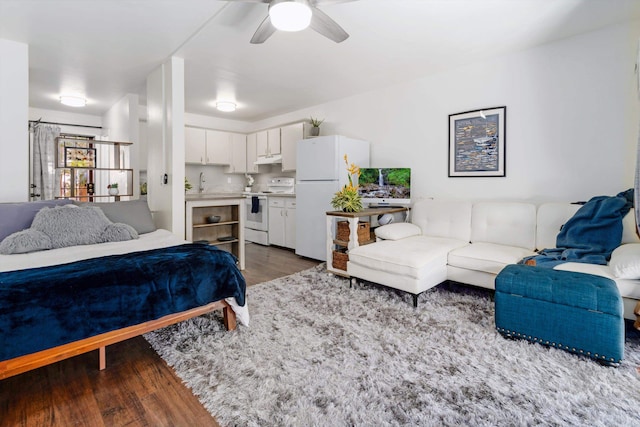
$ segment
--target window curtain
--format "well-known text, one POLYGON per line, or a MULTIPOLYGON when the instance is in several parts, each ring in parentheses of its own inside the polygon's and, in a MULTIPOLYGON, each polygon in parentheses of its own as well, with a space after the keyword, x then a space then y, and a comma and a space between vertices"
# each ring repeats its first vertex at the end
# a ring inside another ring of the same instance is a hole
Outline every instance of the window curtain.
POLYGON ((31 189, 33 194, 40 194, 39 199, 44 200, 49 200, 54 199, 55 179, 56 143, 55 139, 60 135, 60 127, 38 124, 34 129, 32 173, 33 179, 32 183, 35 187, 31 189))

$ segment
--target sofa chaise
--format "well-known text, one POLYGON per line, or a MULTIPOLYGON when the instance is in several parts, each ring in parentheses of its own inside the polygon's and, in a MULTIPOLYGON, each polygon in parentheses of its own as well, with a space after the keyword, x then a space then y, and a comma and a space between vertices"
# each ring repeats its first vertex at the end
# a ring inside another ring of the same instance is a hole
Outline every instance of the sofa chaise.
MULTIPOLYGON (((412 294, 416 306, 419 294, 447 280, 488 288, 495 289, 495 278, 505 266, 518 263, 522 258, 536 255, 536 250, 555 247, 557 235, 562 227, 581 206, 577 204, 552 202, 539 205, 523 202, 484 201, 480 202, 426 199, 415 203, 411 211, 410 222, 394 223, 375 228, 377 242, 350 249, 346 272, 353 278, 365 280, 401 290, 412 294)), ((620 246, 614 250, 608 265, 600 265, 570 262, 558 265, 553 269, 593 274, 614 280, 623 299, 625 318, 634 319, 634 309, 640 297, 640 240, 637 235, 632 209, 623 219, 623 232, 620 246)))

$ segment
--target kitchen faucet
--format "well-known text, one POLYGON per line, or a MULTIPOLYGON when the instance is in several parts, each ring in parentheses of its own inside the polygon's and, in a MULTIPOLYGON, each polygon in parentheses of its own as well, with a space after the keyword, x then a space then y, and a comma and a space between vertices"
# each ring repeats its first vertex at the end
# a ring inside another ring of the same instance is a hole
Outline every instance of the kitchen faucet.
POLYGON ((204 174, 202 171, 199 176, 199 191, 201 194, 204 190, 204 186, 205 180, 204 174))

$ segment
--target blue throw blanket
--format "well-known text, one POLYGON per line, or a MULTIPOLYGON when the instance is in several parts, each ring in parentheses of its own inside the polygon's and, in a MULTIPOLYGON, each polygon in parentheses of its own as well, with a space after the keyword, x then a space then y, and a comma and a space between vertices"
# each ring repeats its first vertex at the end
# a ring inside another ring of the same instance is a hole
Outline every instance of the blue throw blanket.
POLYGON ((90 259, 54 266, 0 273, 0 360, 5 360, 152 320, 200 306, 229 297, 235 297, 239 305, 244 305, 246 284, 233 255, 212 246, 197 244, 187 244, 172 247, 90 259))
POLYGON ((605 196, 594 197, 581 207, 567 222, 562 228, 557 237, 556 248, 539 250, 539 255, 525 258, 518 263, 524 264, 529 260, 534 260, 536 266, 548 267, 552 268, 557 265, 566 262, 576 262, 606 265, 614 249, 620 245, 623 232, 622 219, 633 205, 633 188, 613 197, 605 196))

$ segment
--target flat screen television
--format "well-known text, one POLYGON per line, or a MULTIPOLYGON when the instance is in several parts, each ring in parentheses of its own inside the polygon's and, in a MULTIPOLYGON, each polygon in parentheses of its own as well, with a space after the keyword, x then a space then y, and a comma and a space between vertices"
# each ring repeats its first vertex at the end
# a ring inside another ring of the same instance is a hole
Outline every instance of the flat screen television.
POLYGON ((401 206, 411 204, 411 168, 361 168, 358 183, 359 184, 358 191, 362 199, 363 204, 367 204, 370 206, 401 206))

